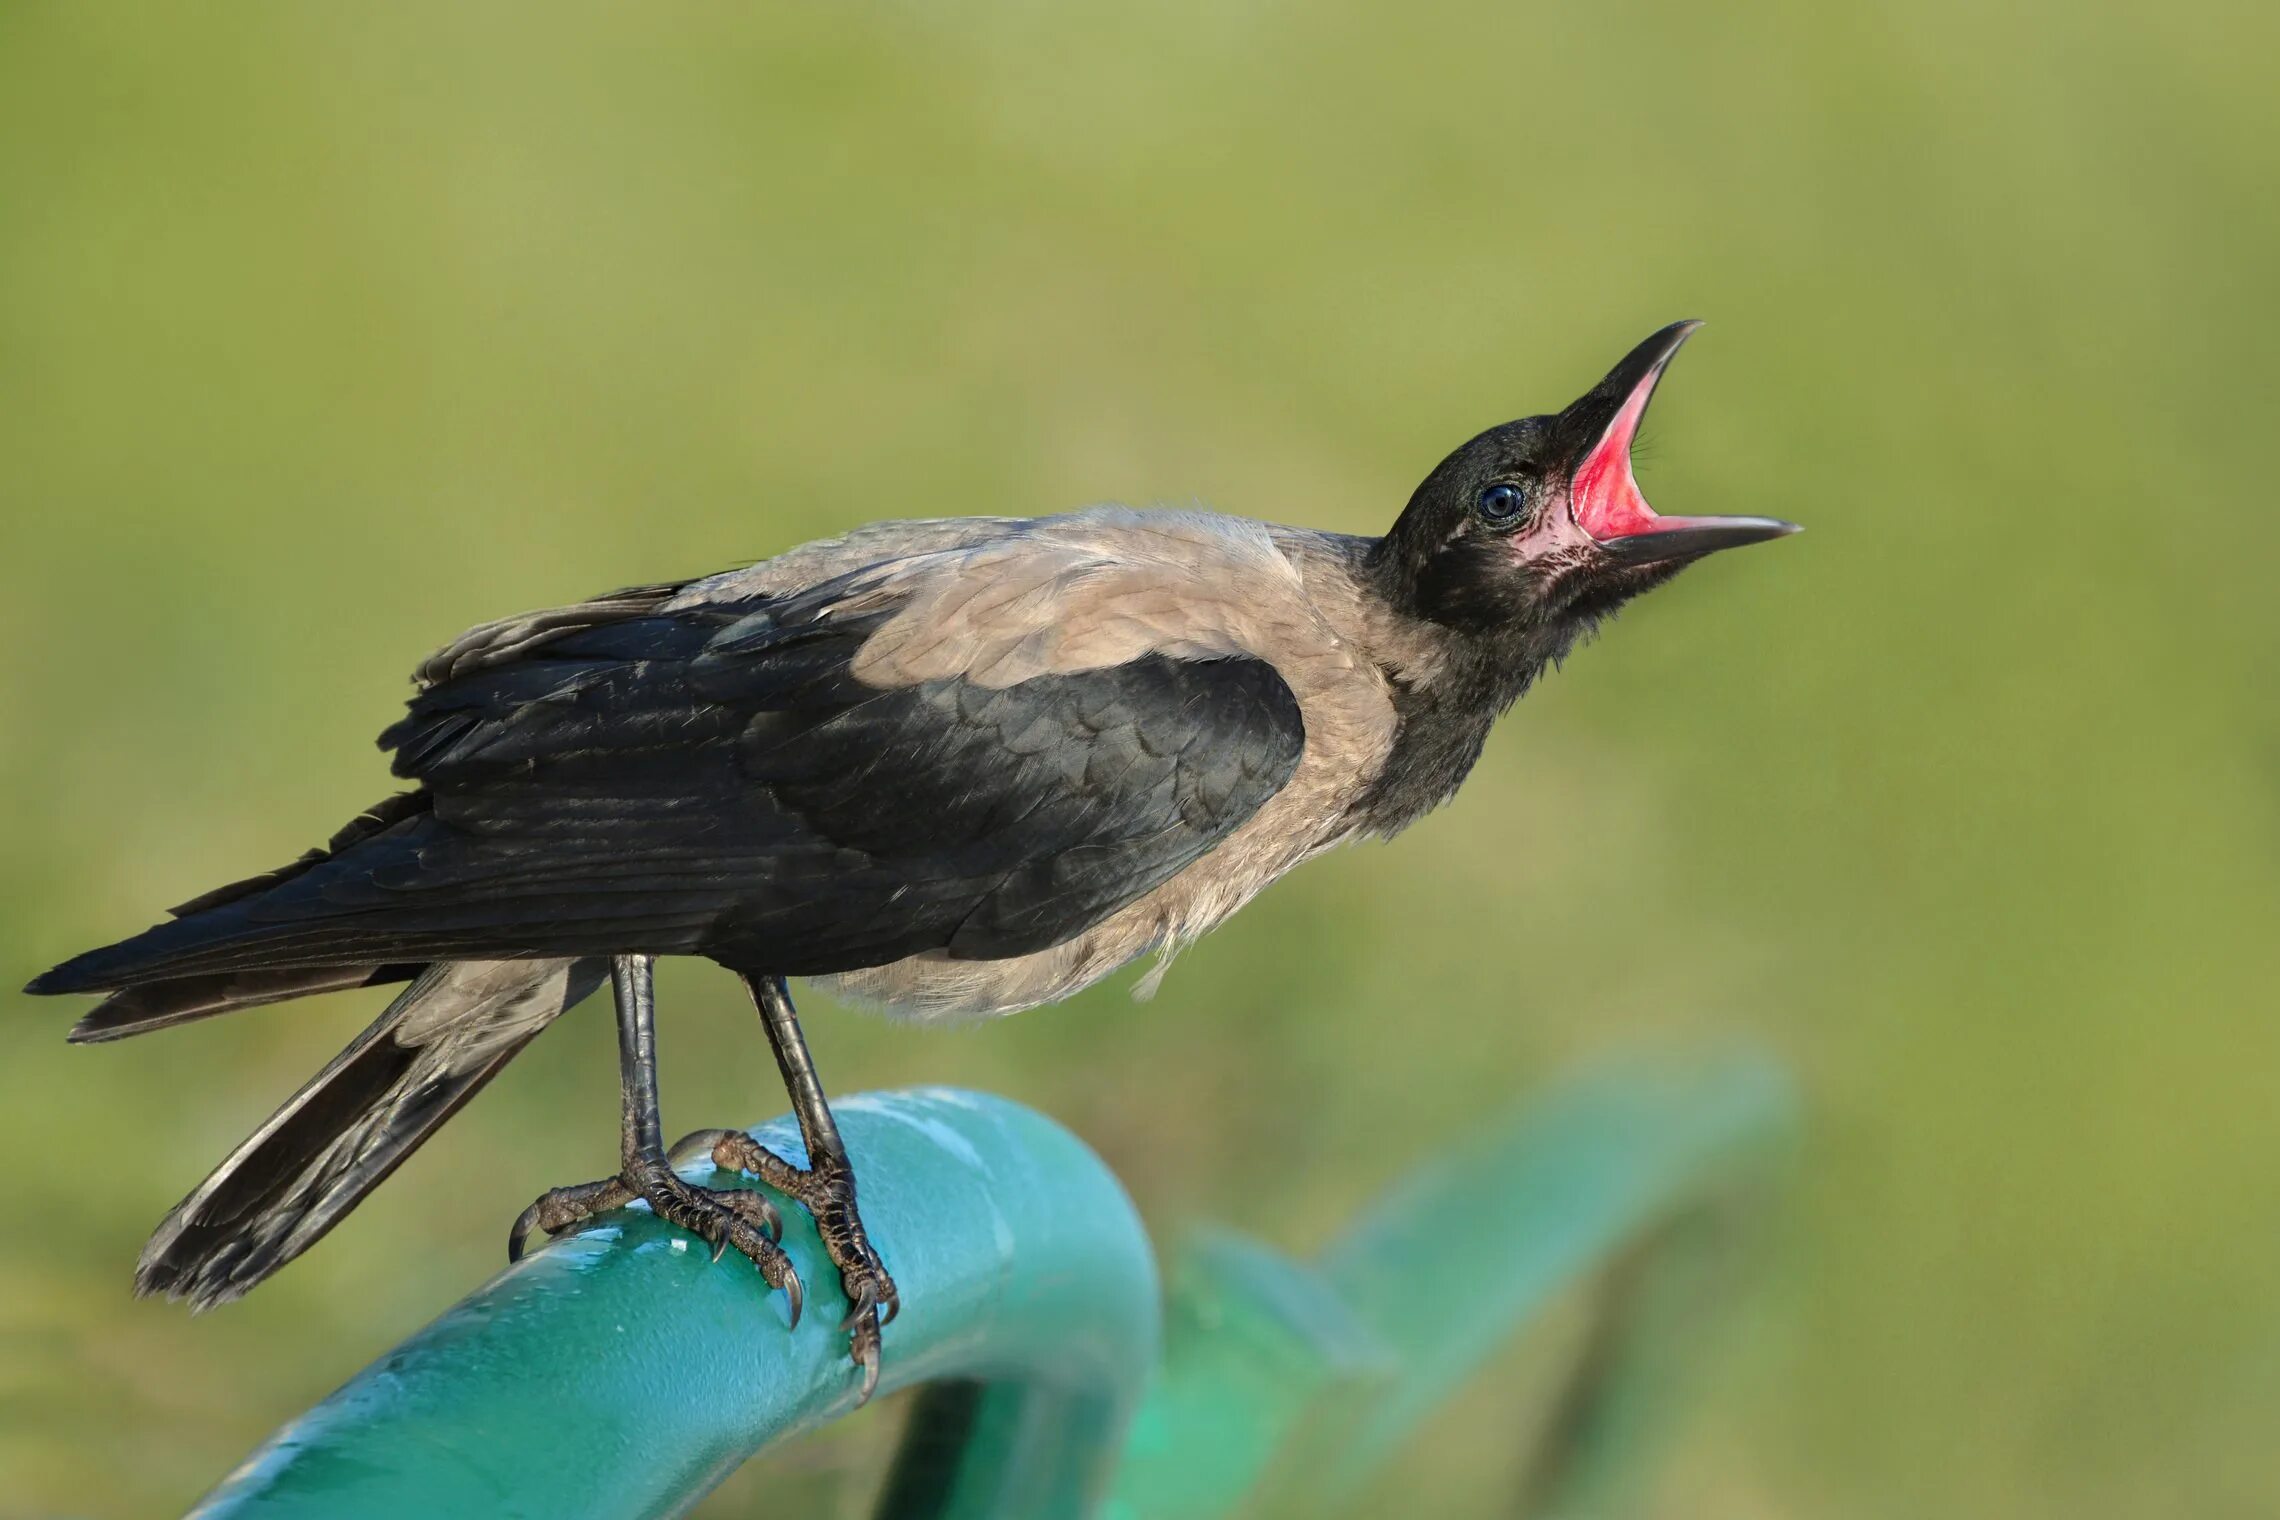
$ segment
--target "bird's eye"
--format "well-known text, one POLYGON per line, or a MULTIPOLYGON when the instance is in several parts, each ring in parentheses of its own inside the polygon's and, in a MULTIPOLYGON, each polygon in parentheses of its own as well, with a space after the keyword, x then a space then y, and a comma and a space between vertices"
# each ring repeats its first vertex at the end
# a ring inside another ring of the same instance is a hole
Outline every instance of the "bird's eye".
POLYGON ((1478 499, 1477 508, 1480 517, 1489 524, 1499 526, 1507 525, 1518 519, 1526 509, 1527 499, 1523 490, 1509 483, 1497 483, 1483 489, 1478 499))

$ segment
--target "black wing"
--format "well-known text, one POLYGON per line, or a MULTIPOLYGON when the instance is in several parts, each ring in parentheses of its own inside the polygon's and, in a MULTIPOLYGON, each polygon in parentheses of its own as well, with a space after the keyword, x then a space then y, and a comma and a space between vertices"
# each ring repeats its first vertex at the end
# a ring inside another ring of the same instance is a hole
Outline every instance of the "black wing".
POLYGON ((744 970, 810 975, 858 969, 934 949, 962 958, 1000 958, 1047 948, 1081 932, 1189 866, 1248 818, 1289 779, 1305 744, 1299 705, 1271 664, 1247 657, 1197 661, 1152 654, 1117 667, 1043 676, 999 689, 956 678, 880 690, 849 673, 856 649, 892 609, 846 616, 829 588, 772 602, 649 614, 577 630, 435 684, 382 737, 398 774, 419 782, 426 809, 268 889, 116 947, 137 964, 104 968, 117 981, 264 965, 619 953, 703 953, 744 970))

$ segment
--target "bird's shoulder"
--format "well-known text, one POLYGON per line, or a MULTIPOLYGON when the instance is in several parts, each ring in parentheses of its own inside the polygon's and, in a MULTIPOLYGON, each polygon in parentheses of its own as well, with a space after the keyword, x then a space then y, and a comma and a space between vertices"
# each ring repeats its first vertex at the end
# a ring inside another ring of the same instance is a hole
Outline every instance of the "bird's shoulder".
POLYGON ((580 633, 612 624, 663 618, 714 626, 746 618, 764 624, 795 607, 802 618, 893 609, 863 648, 856 674, 889 687, 956 675, 1000 687, 1040 675, 1106 668, 1152 653, 1197 660, 1311 650, 1323 637, 1289 540, 1259 522, 1206 512, 1103 505, 1046 518, 981 517, 880 522, 793 548, 757 563, 697 578, 621 588, 581 601, 516 614, 472 627, 423 660, 414 675, 422 690, 520 661, 580 633))
POLYGON ((1240 752, 1253 738, 1266 745, 1256 769, 1272 791, 1306 746, 1304 640, 1272 637, 1298 582, 1268 534, 1239 519, 1098 508, 1060 518, 883 524, 706 581, 640 587, 483 626, 429 660, 405 716, 380 736, 399 775, 448 790, 537 784, 603 766, 703 768, 718 745, 734 743, 747 779, 762 777, 782 754, 843 775, 863 754, 941 754, 971 744, 973 765, 1053 741, 1070 773, 1104 770, 1121 745, 1167 757, 1215 734, 1240 752))
POLYGON ((414 670, 415 683, 424 690, 463 676, 515 662, 571 634, 617 622, 702 609, 761 602, 800 592, 868 567, 1000 537, 1017 530, 1023 519, 981 517, 875 522, 834 537, 804 543, 761 561, 704 576, 624 587, 570 603, 517 613, 472 626, 427 656, 414 670))

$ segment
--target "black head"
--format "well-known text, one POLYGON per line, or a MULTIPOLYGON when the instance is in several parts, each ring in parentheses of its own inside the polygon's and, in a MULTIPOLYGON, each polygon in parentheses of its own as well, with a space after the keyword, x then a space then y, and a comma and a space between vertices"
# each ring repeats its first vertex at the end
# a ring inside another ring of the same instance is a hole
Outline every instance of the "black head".
POLYGON ((1443 460, 1423 482, 1372 558, 1382 589, 1403 611, 1464 634, 1509 636, 1554 656, 1594 623, 1710 552, 1795 533, 1795 525, 1762 517, 1663 517, 1648 507, 1633 478, 1630 449, 1654 389, 1671 358, 1699 323, 1688 321, 1667 326, 1634 349, 1594 388, 1557 415, 1524 418, 1483 432, 1443 460))

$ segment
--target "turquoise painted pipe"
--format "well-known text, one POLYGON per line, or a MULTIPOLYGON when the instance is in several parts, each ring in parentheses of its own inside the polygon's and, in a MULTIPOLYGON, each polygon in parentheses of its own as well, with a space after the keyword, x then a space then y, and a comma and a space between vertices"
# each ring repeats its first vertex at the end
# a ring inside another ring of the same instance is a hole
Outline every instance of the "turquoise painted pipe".
MULTIPOLYGON (((755 1452, 826 1424, 853 1408, 858 1380, 837 1325, 847 1306, 806 1214, 785 1203, 785 1243, 808 1286, 806 1317, 787 1333, 785 1303, 734 1253, 715 1263, 702 1243, 635 1208, 535 1250, 272 1438, 199 1505, 197 1516, 324 1520, 533 1516, 624 1520, 681 1513, 755 1452)), ((1110 1477, 1129 1416, 1157 1358, 1160 1299, 1150 1245, 1122 1186, 1090 1150, 1053 1122, 1000 1098, 939 1088, 849 1097, 833 1105, 863 1183, 864 1216, 902 1291, 904 1311, 885 1332, 881 1392, 932 1383, 918 1412, 937 1436, 954 1424, 962 1438, 907 1446, 887 1502, 905 1514, 1013 1517, 1084 1514, 1110 1477)), ((802 1154, 788 1118, 753 1132, 791 1160, 802 1154)), ((702 1166, 687 1175, 726 1184, 702 1166)))
MULTIPOLYGON (((1408 1174, 1311 1263, 1223 1232, 1205 1232, 1181 1256, 1160 1363, 1156 1280, 1147 1242, 1120 1187, 1095 1156, 1052 1122, 996 1098, 938 1090, 851 1098, 835 1106, 864 1178, 866 1219, 904 1290, 905 1314, 886 1330, 883 1390, 923 1383, 877 1514, 888 1520, 999 1520, 1102 1513, 1114 1520, 1196 1520, 1237 1512, 1267 1494, 1305 1514, 1336 1510, 1489 1360, 1589 1287, 1597 1325, 1514 1513, 1613 1514, 1646 1466, 1642 1438, 1683 1387, 1681 1353, 1706 1318, 1700 1280, 1731 1215, 1754 1200, 1795 1124, 1795 1097, 1778 1066, 1750 1055, 1684 1064, 1631 1062, 1582 1073, 1408 1174)), ((197 1512, 209 1516, 543 1516, 564 1520, 666 1515, 689 1507, 746 1457, 845 1414, 856 1387, 835 1323, 845 1305, 804 1213, 786 1205, 787 1242, 809 1286, 809 1318, 787 1335, 781 1302, 734 1256, 715 1264, 695 1240, 630 1210, 547 1246, 479 1291, 257 1451, 197 1512)), ((796 1131, 783 1119, 754 1133, 796 1156, 796 1131)))
POLYGON ((1198 1520, 1239 1513, 1270 1492, 1280 1513, 1335 1514, 1490 1362, 1584 1291, 1598 1288, 1598 1324, 1583 1363, 1562 1371, 1569 1389, 1558 1427, 1538 1432, 1529 1495, 1515 1495, 1511 1513, 1579 1517, 1616 1513, 1647 1466, 1647 1440, 1684 1385, 1682 1364, 1715 1304, 1714 1268, 1739 1216, 1763 1203, 1797 1128, 1797 1097, 1783 1069, 1755 1053, 1701 1059, 1609 1062, 1576 1074, 1414 1170, 1355 1215, 1353 1224, 1312 1261, 1298 1261, 1226 1231, 1203 1232, 1182 1252, 1172 1279, 1163 1367, 1134 1424, 1105 1514, 1108 1520, 1198 1520))

